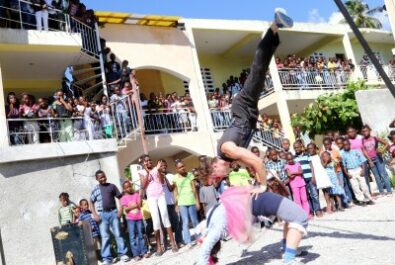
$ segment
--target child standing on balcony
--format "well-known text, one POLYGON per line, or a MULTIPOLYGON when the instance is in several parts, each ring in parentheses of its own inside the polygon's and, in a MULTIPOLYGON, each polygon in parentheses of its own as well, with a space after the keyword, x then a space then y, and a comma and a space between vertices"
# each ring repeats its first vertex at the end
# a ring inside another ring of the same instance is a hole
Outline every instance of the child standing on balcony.
MULTIPOLYGON (((34 97, 26 93, 23 94, 22 95, 22 104, 20 105, 19 112, 21 117, 25 119, 32 119, 36 118, 38 106, 34 103, 34 97)), ((26 139, 28 144, 35 144, 39 143, 39 126, 37 121, 32 121, 26 120, 24 123, 24 128, 26 135, 26 139)))
POLYGON ((290 186, 292 191, 293 198, 295 203, 302 207, 305 212, 311 217, 310 212, 310 207, 308 202, 306 188, 306 184, 302 176, 303 172, 300 163, 295 163, 293 154, 289 152, 286 155, 286 159, 287 163, 284 168, 288 177, 290 186))
POLYGON ((113 123, 111 115, 111 107, 108 102, 108 97, 104 95, 103 95, 101 99, 101 104, 102 105, 98 106, 97 111, 99 114, 102 126, 104 131, 104 137, 107 138, 112 138, 113 134, 113 123))
POLYGON ((32 6, 35 13, 36 21, 36 26, 37 30, 41 31, 43 27, 43 23, 44 25, 44 30, 47 31, 48 31, 48 8, 47 4, 45 0, 32 0, 32 6))

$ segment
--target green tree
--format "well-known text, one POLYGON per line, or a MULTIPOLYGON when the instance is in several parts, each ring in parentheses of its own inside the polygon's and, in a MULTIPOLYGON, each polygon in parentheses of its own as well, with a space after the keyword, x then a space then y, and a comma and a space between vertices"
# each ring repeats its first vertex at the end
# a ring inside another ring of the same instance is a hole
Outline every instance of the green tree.
MULTIPOLYGON (((370 15, 370 10, 369 5, 364 2, 360 0, 350 0, 345 2, 345 5, 347 9, 357 26, 361 28, 369 28, 380 29, 382 28, 382 24, 379 19, 375 17, 370 15)), ((346 23, 345 20, 342 20, 342 23, 346 23)))
POLYGON ((355 91, 368 89, 364 81, 359 81, 355 82, 350 82, 344 91, 337 93, 332 93, 320 96, 312 103, 307 106, 302 114, 292 114, 292 126, 300 125, 304 131, 308 131, 311 137, 313 137, 318 134, 324 134, 330 131, 337 131, 344 132, 348 126, 354 126, 359 129, 362 125, 362 122, 355 96, 355 91))

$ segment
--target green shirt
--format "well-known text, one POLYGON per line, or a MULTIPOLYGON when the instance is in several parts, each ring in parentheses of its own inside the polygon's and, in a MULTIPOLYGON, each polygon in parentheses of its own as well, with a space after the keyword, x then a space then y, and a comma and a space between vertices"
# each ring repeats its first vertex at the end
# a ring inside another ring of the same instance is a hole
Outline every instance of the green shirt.
POLYGON ((237 172, 233 171, 228 175, 229 181, 231 186, 245 186, 249 185, 249 181, 251 178, 247 170, 245 169, 239 169, 237 172))
POLYGON ((176 186, 177 190, 177 201, 179 206, 186 206, 195 205, 196 202, 195 199, 192 187, 192 182, 194 179, 194 175, 190 172, 189 171, 186 177, 180 176, 182 175, 176 174, 174 177, 173 182, 176 186))
POLYGON ((73 223, 73 209, 75 206, 75 205, 70 203, 70 204, 64 207, 63 206, 59 208, 58 212, 58 216, 60 225, 64 225, 73 223))

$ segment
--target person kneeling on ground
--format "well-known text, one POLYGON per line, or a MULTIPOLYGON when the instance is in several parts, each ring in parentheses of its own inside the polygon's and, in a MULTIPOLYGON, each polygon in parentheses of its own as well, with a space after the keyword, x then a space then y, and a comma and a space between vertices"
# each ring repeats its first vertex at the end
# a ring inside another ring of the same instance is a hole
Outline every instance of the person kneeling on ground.
POLYGON ((217 261, 216 254, 220 248, 220 240, 224 239, 228 234, 240 243, 245 243, 252 240, 252 224, 253 220, 263 216, 267 217, 272 216, 277 216, 285 222, 283 233, 282 248, 284 252, 283 258, 286 265, 296 264, 295 257, 302 237, 307 233, 306 230, 308 223, 308 215, 302 208, 290 200, 282 196, 269 192, 265 192, 258 195, 256 199, 252 199, 250 195, 251 187, 231 187, 224 192, 220 199, 221 202, 215 206, 209 211, 206 226, 205 236, 200 240, 202 243, 199 255, 198 265, 215 264, 217 261))

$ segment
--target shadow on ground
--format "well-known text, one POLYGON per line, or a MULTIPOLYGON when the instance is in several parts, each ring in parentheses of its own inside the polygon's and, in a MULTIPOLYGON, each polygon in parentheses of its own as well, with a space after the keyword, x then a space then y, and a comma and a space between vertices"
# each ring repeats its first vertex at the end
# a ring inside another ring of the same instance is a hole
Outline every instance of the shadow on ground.
MULTIPOLYGON (((232 263, 228 263, 228 265, 244 265, 259 264, 263 264, 268 263, 275 260, 282 260, 282 253, 280 250, 281 243, 279 242, 277 243, 271 244, 264 247, 260 250, 256 251, 248 251, 244 253, 240 260, 236 262, 232 263)), ((311 244, 310 246, 304 246, 299 249, 303 252, 298 257, 302 263, 307 263, 316 260, 320 255, 316 253, 309 252, 312 248, 311 244)))

